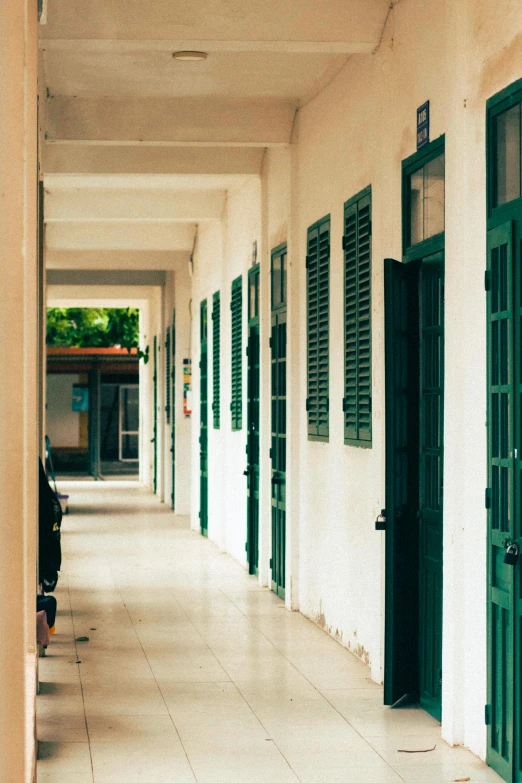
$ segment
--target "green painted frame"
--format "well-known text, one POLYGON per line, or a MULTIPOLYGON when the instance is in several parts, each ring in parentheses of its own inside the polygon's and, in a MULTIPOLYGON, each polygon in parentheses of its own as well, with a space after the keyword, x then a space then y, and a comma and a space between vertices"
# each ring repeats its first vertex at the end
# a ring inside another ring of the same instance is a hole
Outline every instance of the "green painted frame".
POLYGON ((403 263, 414 261, 436 253, 444 249, 444 231, 414 245, 409 245, 409 238, 411 234, 411 210, 409 182, 411 175, 421 167, 443 153, 445 149, 445 136, 441 135, 438 139, 434 140, 402 162, 402 229, 403 263))
MULTIPOLYGON (((489 98, 486 103, 486 161, 487 257, 486 276, 487 318, 489 322, 491 307, 491 243, 504 229, 509 235, 514 273, 510 281, 512 288, 512 350, 508 360, 511 368, 512 396, 514 401, 520 396, 520 382, 522 369, 522 330, 516 326, 522 310, 522 196, 496 207, 496 133, 495 120, 499 114, 522 101, 522 80, 521 78, 489 98)), ((487 390, 488 472, 488 486, 486 490, 486 506, 488 515, 487 532, 487 703, 485 709, 485 720, 488 728, 487 761, 498 773, 511 783, 519 783, 522 777, 518 771, 522 762, 520 742, 522 723, 522 699, 520 695, 522 655, 522 640, 517 630, 520 616, 517 612, 522 578, 520 562, 513 573, 511 618, 512 668, 507 677, 512 686, 511 724, 506 727, 511 747, 510 762, 505 761, 495 750, 492 743, 493 699, 493 657, 495 653, 493 642, 493 584, 491 576, 494 567, 493 550, 498 544, 498 530, 493 531, 491 515, 492 511, 491 471, 492 457, 492 418, 490 386, 493 347, 491 343, 490 327, 488 322, 487 364, 486 385, 487 390), (518 683, 512 678, 518 671, 518 683)), ((515 461, 513 473, 513 486, 510 498, 513 540, 520 542, 522 534, 521 503, 517 510, 516 501, 520 496, 522 482, 519 456, 515 461)), ((511 428, 512 448, 521 449, 520 437, 522 422, 522 412, 520 404, 513 404, 511 428)))

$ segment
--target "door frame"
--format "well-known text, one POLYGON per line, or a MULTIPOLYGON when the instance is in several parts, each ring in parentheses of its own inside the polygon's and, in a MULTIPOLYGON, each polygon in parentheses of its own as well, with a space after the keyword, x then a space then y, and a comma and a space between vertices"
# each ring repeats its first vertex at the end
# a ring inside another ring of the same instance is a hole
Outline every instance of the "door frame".
MULTIPOLYGON (((273 438, 274 434, 273 415, 274 411, 273 400, 274 385, 273 366, 273 355, 275 348, 273 344, 273 329, 274 321, 278 321, 279 317, 285 316, 285 323, 288 324, 287 294, 288 286, 288 248, 287 243, 283 243, 271 251, 270 282, 270 394, 271 405, 270 420, 271 444, 270 449, 271 471, 271 490, 270 494, 271 512, 271 556, 270 560, 271 580, 271 588, 280 598, 285 599, 286 593, 286 460, 288 442, 285 446, 285 474, 281 476, 282 471, 274 470, 273 438), (277 508, 277 501, 274 505, 274 486, 284 486, 285 490, 285 521, 283 530, 277 530, 277 526, 274 516, 274 508, 277 508), (275 258, 283 258, 281 273, 279 298, 276 302, 274 283, 274 262, 275 258), (279 549, 278 546, 278 532, 279 534, 279 549)), ((285 401, 288 397, 288 325, 285 340, 285 401)), ((285 405, 285 440, 288 426, 288 411, 285 405)), ((279 418, 279 409, 277 414, 279 418)))
POLYGON ((260 264, 256 263, 248 272, 247 283, 247 322, 248 326, 247 343, 247 396, 246 435, 247 467, 245 472, 247 480, 247 536, 246 547, 248 570, 251 575, 258 575, 259 567, 259 532, 260 510, 260 442, 261 357, 260 328, 260 264), (253 358, 250 353, 252 346, 252 332, 257 333, 257 372, 258 376, 257 383, 258 400, 257 405, 257 462, 253 463, 252 443, 250 434, 254 423, 254 407, 252 393, 252 386, 254 369, 251 364, 253 358), (253 484, 253 473, 257 474, 253 484), (254 304, 251 300, 254 295, 254 304))
MULTIPOLYGON (((391 349, 385 350, 385 487, 385 511, 385 601, 384 624, 384 703, 389 705, 418 698, 419 694, 411 692, 412 688, 411 672, 405 670, 419 665, 420 627, 416 633, 417 639, 409 642, 417 645, 415 655, 406 655, 404 648, 405 643, 404 634, 408 635, 409 623, 400 621, 405 609, 401 605, 400 594, 395 588, 395 575, 399 567, 397 543, 400 539, 400 531, 394 511, 394 446, 395 442, 394 421, 391 409, 393 390, 393 369, 391 365, 391 349), (400 686, 402 680, 406 685, 406 689, 400 686)), ((410 246, 411 226, 410 175, 421 167, 443 153, 445 148, 445 137, 443 135, 402 161, 402 264, 412 264, 420 262, 425 258, 440 252, 444 253, 445 238, 444 231, 410 246)), ((416 448, 417 458, 420 464, 420 456, 416 448)), ((393 260, 385 258, 385 264, 393 260)), ((419 683, 419 675, 415 676, 419 683)), ((417 581, 420 587, 419 575, 417 581)))
POLYGON ((199 438, 200 452, 200 508, 199 512, 200 522, 200 531, 203 536, 208 536, 208 437, 209 421, 208 413, 209 409, 208 390, 208 301, 206 298, 200 302, 200 434, 199 438), (205 425, 202 424, 204 405, 205 407, 205 425), (202 439, 204 429, 206 430, 204 444, 202 439), (203 396, 203 383, 205 383, 205 393, 203 396), (205 466, 203 469, 203 460, 205 460, 205 466), (205 360, 205 368, 202 367, 205 360))
POLYGON ((123 430, 123 398, 122 391, 125 389, 138 389, 138 412, 139 410, 139 384, 132 384, 127 383, 118 385, 119 407, 119 460, 122 462, 132 462, 139 463, 139 456, 136 458, 125 458, 122 456, 123 452, 123 435, 134 435, 138 436, 138 443, 139 441, 139 429, 134 431, 129 431, 123 430))
MULTIPOLYGON (((509 783, 519 783, 522 779, 522 752, 520 745, 522 722, 521 672, 522 660, 522 637, 516 630, 522 584, 521 558, 512 572, 510 613, 511 623, 511 643, 512 655, 511 670, 506 677, 511 686, 509 700, 511 721, 506 730, 511 749, 508 760, 495 750, 492 740, 493 733, 494 673, 493 659, 495 654, 493 619, 493 548, 499 544, 494 541, 492 521, 491 474, 492 452, 491 446, 492 430, 491 393, 490 389, 491 355, 490 320, 491 294, 487 294, 486 320, 487 352, 486 390, 487 396, 487 466, 488 488, 486 492, 487 524, 487 568, 486 591, 487 613, 487 701, 485 712, 487 731, 486 762, 509 783)), ((512 329, 510 336, 513 341, 508 359, 511 370, 512 398, 516 402, 522 369, 521 350, 521 328, 516 326, 522 307, 522 192, 519 197, 496 207, 496 116, 522 101, 522 78, 493 95, 486 103, 486 146, 487 186, 486 190, 487 220, 486 245, 487 249, 486 292, 491 289, 490 252, 490 239, 492 232, 511 222, 512 279, 513 293, 512 329)), ((513 487, 508 500, 512 514, 512 537, 507 537, 520 545, 522 541, 522 506, 520 502, 521 481, 520 454, 513 460, 513 487)), ((509 429, 513 450, 521 449, 520 435, 522 423, 521 405, 514 403, 509 429)))

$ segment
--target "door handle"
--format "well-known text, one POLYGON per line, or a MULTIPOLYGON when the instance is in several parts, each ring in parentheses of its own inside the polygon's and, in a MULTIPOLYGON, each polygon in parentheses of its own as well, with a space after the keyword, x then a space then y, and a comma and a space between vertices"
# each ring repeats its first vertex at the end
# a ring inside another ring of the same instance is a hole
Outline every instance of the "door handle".
POLYGON ((274 475, 271 480, 272 485, 279 485, 283 484, 284 479, 280 476, 274 475))
POLYGON ((248 468, 244 470, 243 475, 245 476, 249 476, 251 473, 251 469, 248 468))

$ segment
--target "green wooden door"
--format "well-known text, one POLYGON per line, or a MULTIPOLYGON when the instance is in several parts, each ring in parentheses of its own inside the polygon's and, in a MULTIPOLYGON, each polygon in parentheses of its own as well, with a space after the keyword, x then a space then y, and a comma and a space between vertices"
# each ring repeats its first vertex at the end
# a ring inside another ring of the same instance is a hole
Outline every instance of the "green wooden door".
POLYGON ((249 296, 248 301, 248 334, 247 357, 248 361, 247 382, 247 467, 245 473, 247 477, 247 539, 246 546, 249 574, 258 574, 259 546, 259 493, 260 467, 259 463, 260 449, 259 437, 260 433, 260 337, 259 314, 259 264, 249 272, 248 283, 249 296))
POLYGON ((171 427, 171 483, 172 487, 171 496, 171 508, 175 511, 175 506, 176 496, 175 492, 176 474, 176 314, 174 309, 173 314, 171 330, 171 378, 167 381, 171 383, 170 405, 171 427))
POLYGON ((439 721, 441 717, 442 679, 442 513, 443 473, 443 390, 444 368, 444 269, 442 252, 422 259, 419 284, 420 294, 419 308, 420 322, 420 369, 419 514, 419 675, 420 705, 439 721))
POLYGON ((286 312, 282 310, 272 313, 271 328, 271 423, 272 433, 271 437, 272 495, 272 557, 271 561, 272 577, 272 590, 281 597, 285 597, 286 530, 286 373, 287 325, 286 312))
POLYGON ((392 706, 404 697, 417 698, 419 684, 418 638, 419 634, 418 571, 419 527, 416 518, 418 507, 419 464, 416 451, 411 444, 417 444, 419 436, 418 397, 419 359, 418 322, 419 318, 418 285, 419 265, 415 262, 407 264, 385 258, 385 358, 386 432, 386 485, 385 648, 384 703, 392 706))
POLYGON ((155 494, 157 491, 157 477, 158 472, 157 455, 158 425, 158 343, 157 336, 154 336, 153 345, 153 402, 154 406, 153 423, 153 437, 151 441, 153 444, 154 453, 153 454, 153 488, 155 494))
POLYGON ((488 232, 488 282, 487 309, 488 331, 488 546, 488 706, 487 710, 488 736, 487 762, 509 783, 522 781, 520 766, 520 741, 514 742, 520 731, 520 614, 520 565, 508 565, 503 562, 507 543, 516 540, 520 545, 520 500, 520 461, 515 450, 515 444, 520 448, 516 425, 520 426, 520 361, 515 362, 515 347, 520 351, 520 318, 514 319, 515 302, 513 248, 513 222, 509 221, 488 232))
POLYGON ((443 254, 438 253, 417 261, 402 264, 391 259, 385 260, 386 468, 386 586, 385 631, 385 704, 394 704, 404 697, 417 701, 438 720, 441 716, 442 603, 442 500, 444 335, 443 312, 443 254))
POLYGON ((200 435, 199 439, 200 445, 200 526, 202 535, 208 535, 208 323, 207 300, 202 300, 200 308, 200 435))

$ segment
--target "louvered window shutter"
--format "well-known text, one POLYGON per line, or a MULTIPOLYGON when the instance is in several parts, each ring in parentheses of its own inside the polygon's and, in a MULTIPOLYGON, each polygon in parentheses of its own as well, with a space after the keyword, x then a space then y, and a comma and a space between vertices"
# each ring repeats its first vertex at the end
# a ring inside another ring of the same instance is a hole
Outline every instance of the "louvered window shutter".
POLYGON ((220 293, 216 292, 213 296, 213 310, 212 314, 213 328, 212 334, 213 356, 213 400, 212 404, 213 418, 213 425, 214 429, 220 429, 220 293))
POLYGON ((371 444, 372 393, 371 370, 371 193, 367 191, 345 204, 345 231, 343 240, 345 276, 344 292, 345 368, 345 394, 343 402, 343 408, 345 416, 345 443, 356 445, 367 445, 371 444))
POLYGON ((307 240, 307 341, 308 381, 307 407, 308 415, 308 434, 310 438, 323 440, 328 439, 329 431, 329 288, 330 244, 330 218, 328 217, 309 228, 307 240))
POLYGON ((242 278, 238 277, 232 282, 231 303, 232 335, 231 346, 232 399, 231 406, 232 430, 241 430, 242 426, 242 278))
POLYGON ((165 350, 165 403, 166 425, 170 424, 171 412, 171 329, 169 326, 166 331, 165 350))

